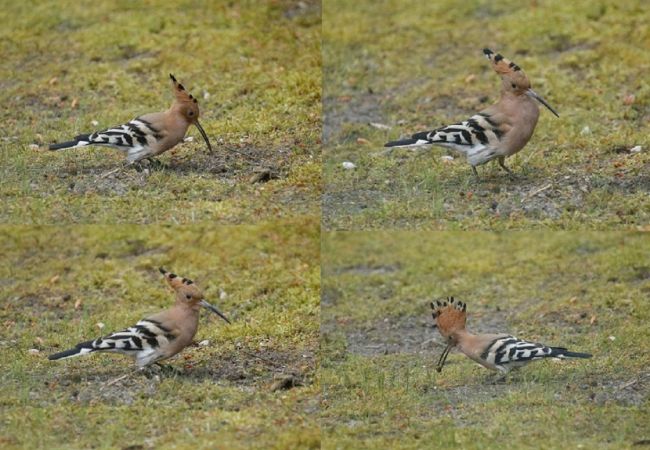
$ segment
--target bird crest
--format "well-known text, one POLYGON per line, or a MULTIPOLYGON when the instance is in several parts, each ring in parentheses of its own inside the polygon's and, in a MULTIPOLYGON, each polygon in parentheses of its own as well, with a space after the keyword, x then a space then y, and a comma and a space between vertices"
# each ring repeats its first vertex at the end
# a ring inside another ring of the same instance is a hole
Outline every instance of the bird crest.
POLYGON ((486 48, 482 51, 492 64, 492 66, 496 73, 508 84, 514 89, 518 88, 524 90, 530 88, 530 82, 522 69, 516 64, 498 53, 495 54, 492 50, 486 48))
POLYGON ((430 303, 432 310, 432 315, 438 329, 444 337, 448 337, 454 333, 454 332, 465 328, 466 324, 466 304, 456 300, 452 297, 449 297, 445 300, 438 300, 430 303))
POLYGON ((194 96, 188 92, 182 84, 177 81, 173 74, 170 73, 169 75, 172 82, 172 90, 177 101, 183 103, 191 103, 198 104, 198 100, 194 96))
POLYGON ((169 286, 181 297, 189 295, 188 299, 195 299, 199 300, 203 298, 203 293, 191 279, 180 277, 175 274, 168 271, 161 267, 159 270, 163 275, 169 286))

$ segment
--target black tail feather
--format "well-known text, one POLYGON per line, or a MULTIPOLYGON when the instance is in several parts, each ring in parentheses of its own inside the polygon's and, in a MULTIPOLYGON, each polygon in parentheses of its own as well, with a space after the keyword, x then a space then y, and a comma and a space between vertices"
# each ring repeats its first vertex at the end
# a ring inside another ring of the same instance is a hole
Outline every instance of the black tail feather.
POLYGON ((552 352, 551 352, 550 356, 553 357, 577 358, 590 358, 593 356, 587 353, 573 352, 569 351, 565 348, 555 347, 551 347, 552 352))
POLYGON ((95 341, 87 341, 82 343, 77 344, 74 348, 66 350, 62 352, 56 353, 48 356, 48 360, 56 360, 77 355, 77 354, 81 353, 82 349, 93 349, 93 345, 91 344, 95 341))
POLYGON ((76 136, 74 140, 60 143, 57 143, 49 145, 49 150, 53 150, 51 151, 58 150, 68 148, 76 146, 80 141, 88 141, 90 135, 88 134, 84 134, 86 135, 80 135, 76 136))
POLYGON ((385 144, 384 147, 392 147, 403 146, 414 145, 417 141, 417 139, 410 138, 396 141, 392 141, 385 144))
POLYGON ((419 141, 428 141, 430 133, 428 130, 424 132, 420 132, 415 134, 408 138, 389 142, 384 145, 385 147, 408 146, 416 144, 419 141))

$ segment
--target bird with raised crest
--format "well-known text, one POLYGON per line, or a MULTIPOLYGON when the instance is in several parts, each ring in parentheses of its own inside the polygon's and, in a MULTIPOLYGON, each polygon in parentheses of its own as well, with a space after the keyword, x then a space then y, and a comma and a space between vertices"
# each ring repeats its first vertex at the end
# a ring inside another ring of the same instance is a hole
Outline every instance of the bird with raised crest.
POLYGON ((505 159, 523 149, 532 136, 539 117, 538 101, 558 117, 558 113, 539 95, 532 90, 530 81, 524 72, 517 64, 486 48, 483 52, 502 81, 500 100, 465 121, 431 130, 417 133, 408 138, 386 143, 385 147, 416 147, 428 145, 435 145, 451 149, 464 154, 472 168, 474 175, 478 178, 476 167, 495 159, 503 169, 512 175, 511 171, 505 164, 505 159))
POLYGON ((202 306, 216 314, 228 323, 231 323, 220 310, 206 301, 203 293, 192 280, 178 276, 161 268, 159 269, 166 281, 175 293, 175 303, 171 308, 148 317, 139 321, 133 326, 97 339, 80 343, 68 350, 50 355, 47 359, 56 360, 96 353, 109 352, 122 354, 134 358, 136 367, 140 369, 178 354, 191 343, 197 331, 199 318, 199 311, 202 306))
POLYGON ((149 159, 171 149, 183 140, 190 125, 194 125, 198 128, 210 151, 213 151, 207 135, 199 122, 199 108, 197 99, 192 95, 170 74, 172 89, 175 99, 169 109, 163 112, 148 113, 138 117, 122 125, 91 133, 78 135, 73 140, 60 143, 51 144, 48 149, 55 150, 83 147, 91 145, 113 147, 125 152, 128 163, 137 163, 145 159, 149 159))
POLYGON ((507 374, 511 370, 522 366, 532 361, 547 358, 565 359, 570 358, 591 358, 592 354, 573 352, 563 347, 553 347, 542 344, 520 339, 508 334, 472 334, 466 328, 466 304, 450 297, 446 300, 431 302, 432 314, 436 327, 447 343, 436 367, 437 372, 441 372, 451 349, 458 348, 463 354, 484 367, 507 374))

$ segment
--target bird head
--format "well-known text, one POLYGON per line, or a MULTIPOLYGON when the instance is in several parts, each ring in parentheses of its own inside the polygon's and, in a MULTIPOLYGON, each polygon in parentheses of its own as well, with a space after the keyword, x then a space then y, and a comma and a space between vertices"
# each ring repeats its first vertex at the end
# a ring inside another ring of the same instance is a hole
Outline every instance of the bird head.
POLYGON ((192 280, 182 277, 180 277, 173 273, 167 271, 162 267, 158 269, 163 275, 169 286, 175 291, 177 304, 178 303, 190 306, 199 305, 211 311, 219 316, 228 323, 230 322, 225 315, 214 306, 207 302, 202 291, 192 280))
POLYGON ((466 304, 456 300, 452 297, 446 298, 446 300, 431 302, 432 314, 435 324, 441 335, 451 342, 455 339, 455 334, 457 331, 464 330, 466 326, 466 304))
POLYGON ((194 124, 199 130, 208 147, 209 151, 213 151, 206 133, 200 124, 198 120, 200 113, 197 99, 185 89, 183 85, 177 81, 173 74, 169 74, 172 84, 172 92, 174 93, 175 99, 172 109, 177 111, 189 124, 194 124))
POLYGON ((530 81, 522 69, 515 63, 505 58, 499 53, 496 54, 489 49, 486 48, 482 51, 491 63, 494 70, 501 78, 504 91, 516 95, 526 95, 538 101, 551 111, 557 118, 559 115, 544 99, 532 90, 530 81))
POLYGON ((446 300, 431 302, 432 314, 436 326, 441 334, 447 341, 447 346, 441 355, 436 368, 437 372, 441 372, 451 348, 457 344, 457 332, 464 330, 466 325, 466 304, 456 300, 452 297, 446 298, 446 300))

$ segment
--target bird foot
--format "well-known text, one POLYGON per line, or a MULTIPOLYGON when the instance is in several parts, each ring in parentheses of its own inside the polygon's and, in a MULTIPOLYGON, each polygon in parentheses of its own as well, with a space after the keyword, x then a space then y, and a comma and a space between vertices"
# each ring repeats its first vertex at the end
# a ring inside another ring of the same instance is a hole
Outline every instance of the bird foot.
POLYGON ((167 168, 167 166, 159 160, 151 158, 146 158, 133 162, 133 166, 137 172, 148 172, 152 170, 158 170, 167 168))
POLYGON ((144 375, 148 378, 151 378, 160 375, 169 375, 171 376, 183 374, 182 370, 170 365, 165 365, 158 363, 153 364, 145 367, 143 370, 144 375))

